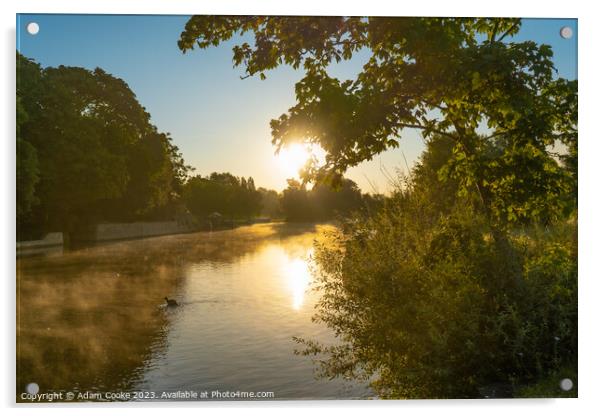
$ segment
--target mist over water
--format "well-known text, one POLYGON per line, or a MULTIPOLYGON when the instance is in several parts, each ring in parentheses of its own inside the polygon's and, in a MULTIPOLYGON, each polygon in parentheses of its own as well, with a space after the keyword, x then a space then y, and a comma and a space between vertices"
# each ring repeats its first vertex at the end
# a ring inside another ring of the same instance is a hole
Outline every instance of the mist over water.
POLYGON ((31 382, 39 384, 41 393, 55 391, 152 391, 160 393, 180 390, 273 392, 276 399, 349 398, 371 396, 365 385, 343 380, 315 380, 314 366, 309 358, 295 355, 293 336, 335 343, 330 329, 310 321, 319 294, 309 290, 312 280, 309 263, 313 242, 327 225, 258 224, 233 230, 162 237, 108 244, 50 256, 18 259, 17 364, 17 395, 31 382), (172 309, 165 306, 165 296, 176 300, 181 305, 172 309))

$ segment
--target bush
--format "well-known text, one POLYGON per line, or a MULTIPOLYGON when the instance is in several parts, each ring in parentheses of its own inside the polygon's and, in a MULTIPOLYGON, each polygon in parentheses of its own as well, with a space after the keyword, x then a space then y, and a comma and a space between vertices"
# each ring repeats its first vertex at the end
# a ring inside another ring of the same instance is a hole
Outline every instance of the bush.
POLYGON ((460 201, 444 213, 428 204, 424 194, 410 188, 399 191, 379 214, 350 221, 329 236, 329 241, 316 247, 317 287, 323 294, 315 318, 333 329, 341 342, 333 346, 321 345, 309 340, 297 339, 306 346, 300 353, 317 356, 320 361, 319 374, 326 377, 352 377, 370 381, 375 391, 383 398, 441 398, 478 397, 480 387, 493 383, 527 383, 545 376, 565 362, 576 362, 577 346, 577 278, 576 223, 565 223, 545 229, 535 228, 516 230, 513 234, 501 233, 490 226, 487 220, 476 212, 468 201, 460 201))

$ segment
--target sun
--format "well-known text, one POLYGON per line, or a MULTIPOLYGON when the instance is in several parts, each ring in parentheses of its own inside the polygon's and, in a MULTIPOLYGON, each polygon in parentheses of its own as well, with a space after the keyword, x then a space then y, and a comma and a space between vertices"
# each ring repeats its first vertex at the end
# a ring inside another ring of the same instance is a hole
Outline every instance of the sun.
POLYGON ((287 178, 294 177, 298 177, 299 172, 303 167, 311 156, 312 154, 311 150, 307 147, 301 144, 294 144, 282 148, 277 156, 279 167, 285 174, 287 178))

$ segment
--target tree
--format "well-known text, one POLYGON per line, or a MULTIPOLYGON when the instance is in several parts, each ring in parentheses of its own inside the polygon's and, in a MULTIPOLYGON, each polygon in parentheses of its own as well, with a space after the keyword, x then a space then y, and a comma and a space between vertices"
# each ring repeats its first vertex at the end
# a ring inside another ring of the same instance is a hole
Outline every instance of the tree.
POLYGON ((274 190, 260 187, 256 190, 261 194, 261 215, 270 218, 281 218, 283 214, 282 209, 280 203, 280 198, 279 194, 274 190))
POLYGON ((517 223, 559 218, 566 208, 565 190, 575 188, 577 132, 577 82, 554 77, 551 47, 530 41, 518 43, 509 40, 520 30, 521 19, 483 18, 368 18, 237 16, 194 16, 188 21, 177 45, 183 51, 214 46, 246 31, 255 35, 255 44, 244 43, 233 46, 234 64, 243 66, 247 76, 258 74, 264 79, 266 71, 285 64, 305 69, 305 76, 296 85, 297 104, 271 123, 273 143, 278 149, 298 139, 320 145, 326 152, 325 165, 308 164, 303 178, 337 183, 347 169, 391 147, 397 147, 406 129, 419 129, 427 142, 437 135, 449 139, 455 148, 442 174, 460 179, 460 192, 475 192, 482 211, 500 228, 517 223), (360 49, 370 49, 371 57, 355 80, 341 81, 328 75, 327 65, 349 59, 360 49), (563 144, 569 151, 560 164, 554 156, 553 146, 563 144))
POLYGON ((331 186, 319 183, 315 184, 311 190, 309 196, 313 208, 313 212, 316 220, 325 220, 334 218, 338 216, 349 216, 355 211, 360 210, 363 206, 362 194, 356 183, 349 179, 343 178, 339 187, 333 189, 331 186))
POLYGON ((18 148, 18 222, 20 231, 36 233, 59 230, 78 233, 93 223, 103 220, 133 220, 146 217, 162 210, 174 199, 188 168, 168 135, 159 132, 150 122, 150 116, 140 104, 126 83, 98 68, 93 71, 75 67, 42 68, 32 60, 17 54, 18 148))
POLYGON ((127 153, 127 162, 129 179, 126 190, 121 198, 121 203, 116 206, 116 210, 114 214, 116 218, 123 217, 124 212, 129 213, 129 219, 133 219, 151 215, 158 209, 167 205, 173 200, 178 186, 170 142, 171 138, 167 135, 156 131, 148 132, 146 139, 135 142, 127 153))
POLYGON ((39 180, 39 171, 37 154, 35 148, 27 141, 21 137, 21 125, 26 122, 28 117, 22 105, 20 97, 17 95, 17 142, 16 146, 17 156, 17 160, 16 164, 17 168, 17 205, 16 209, 18 218, 22 218, 30 214, 32 207, 39 202, 35 194, 35 187, 39 180))
POLYGON ((234 65, 242 65, 247 76, 258 75, 265 80, 265 72, 284 64, 303 69, 306 75, 295 85, 297 104, 271 123, 273 143, 278 149, 299 140, 322 147, 326 151, 325 164, 309 163, 303 173, 304 183, 292 183, 287 190, 292 210, 302 205, 305 181, 340 185, 346 169, 398 145, 408 130, 419 130, 427 145, 421 160, 403 184, 376 212, 353 217, 316 248, 317 289, 322 293, 314 319, 334 329, 340 343, 331 346, 299 339, 305 348, 299 353, 317 356, 322 377, 344 376, 368 380, 380 396, 398 398, 479 397, 479 388, 491 382, 526 383, 546 376, 563 364, 575 365, 577 351, 577 262, 575 213, 577 184, 577 82, 556 77, 550 46, 511 40, 521 28, 521 19, 214 16, 192 16, 178 42, 181 51, 214 46, 246 33, 254 34, 255 42, 234 44, 234 65), (328 65, 350 59, 360 50, 368 50, 371 56, 355 79, 340 80, 329 75, 328 65))
MULTIPOLYGON (((262 196, 260 192, 256 189, 253 177, 249 177, 246 181, 246 187, 243 187, 243 194, 244 196, 242 205, 244 214, 250 217, 254 217, 259 215, 261 211, 262 207, 262 196)), ((242 178, 241 180, 241 187, 242 185, 242 178)))
POLYGON ((293 179, 288 179, 288 188, 283 191, 281 199, 282 210, 285 216, 288 221, 322 221, 329 220, 339 217, 344 217, 348 216, 364 207, 364 199, 356 183, 348 179, 343 179, 340 186, 334 189, 329 186, 319 183, 314 185, 312 189, 308 191, 305 184, 293 179))
POLYGON ((249 218, 258 215, 261 209, 261 193, 255 189, 254 181, 250 176, 248 179, 236 177, 229 173, 219 173, 215 172, 206 177, 199 175, 189 178, 184 186, 183 199, 188 208, 200 221, 204 221, 211 214, 216 212, 232 219, 237 218, 249 218))
POLYGON ((306 188, 305 184, 293 179, 288 179, 288 186, 282 193, 281 204, 286 220, 292 222, 301 222, 312 221, 315 219, 314 206, 310 203, 309 194, 306 188))

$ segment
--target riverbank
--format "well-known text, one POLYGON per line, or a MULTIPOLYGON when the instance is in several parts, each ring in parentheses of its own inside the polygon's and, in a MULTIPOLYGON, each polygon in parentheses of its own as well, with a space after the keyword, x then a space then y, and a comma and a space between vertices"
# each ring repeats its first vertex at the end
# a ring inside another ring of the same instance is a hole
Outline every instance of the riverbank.
POLYGON ((233 229, 243 226, 258 224, 263 224, 279 222, 268 218, 258 218, 249 220, 231 220, 208 224, 201 226, 193 222, 170 221, 156 222, 112 223, 97 224, 85 232, 81 232, 70 235, 59 232, 49 233, 41 239, 16 242, 16 253, 17 257, 42 254, 61 253, 65 247, 84 245, 117 241, 143 239, 153 237, 183 234, 205 231, 219 231, 233 229))
POLYGON ((64 244, 64 237, 62 232, 54 232, 46 234, 42 239, 18 242, 16 244, 16 252, 17 256, 41 254, 46 254, 52 252, 62 252, 64 244))

